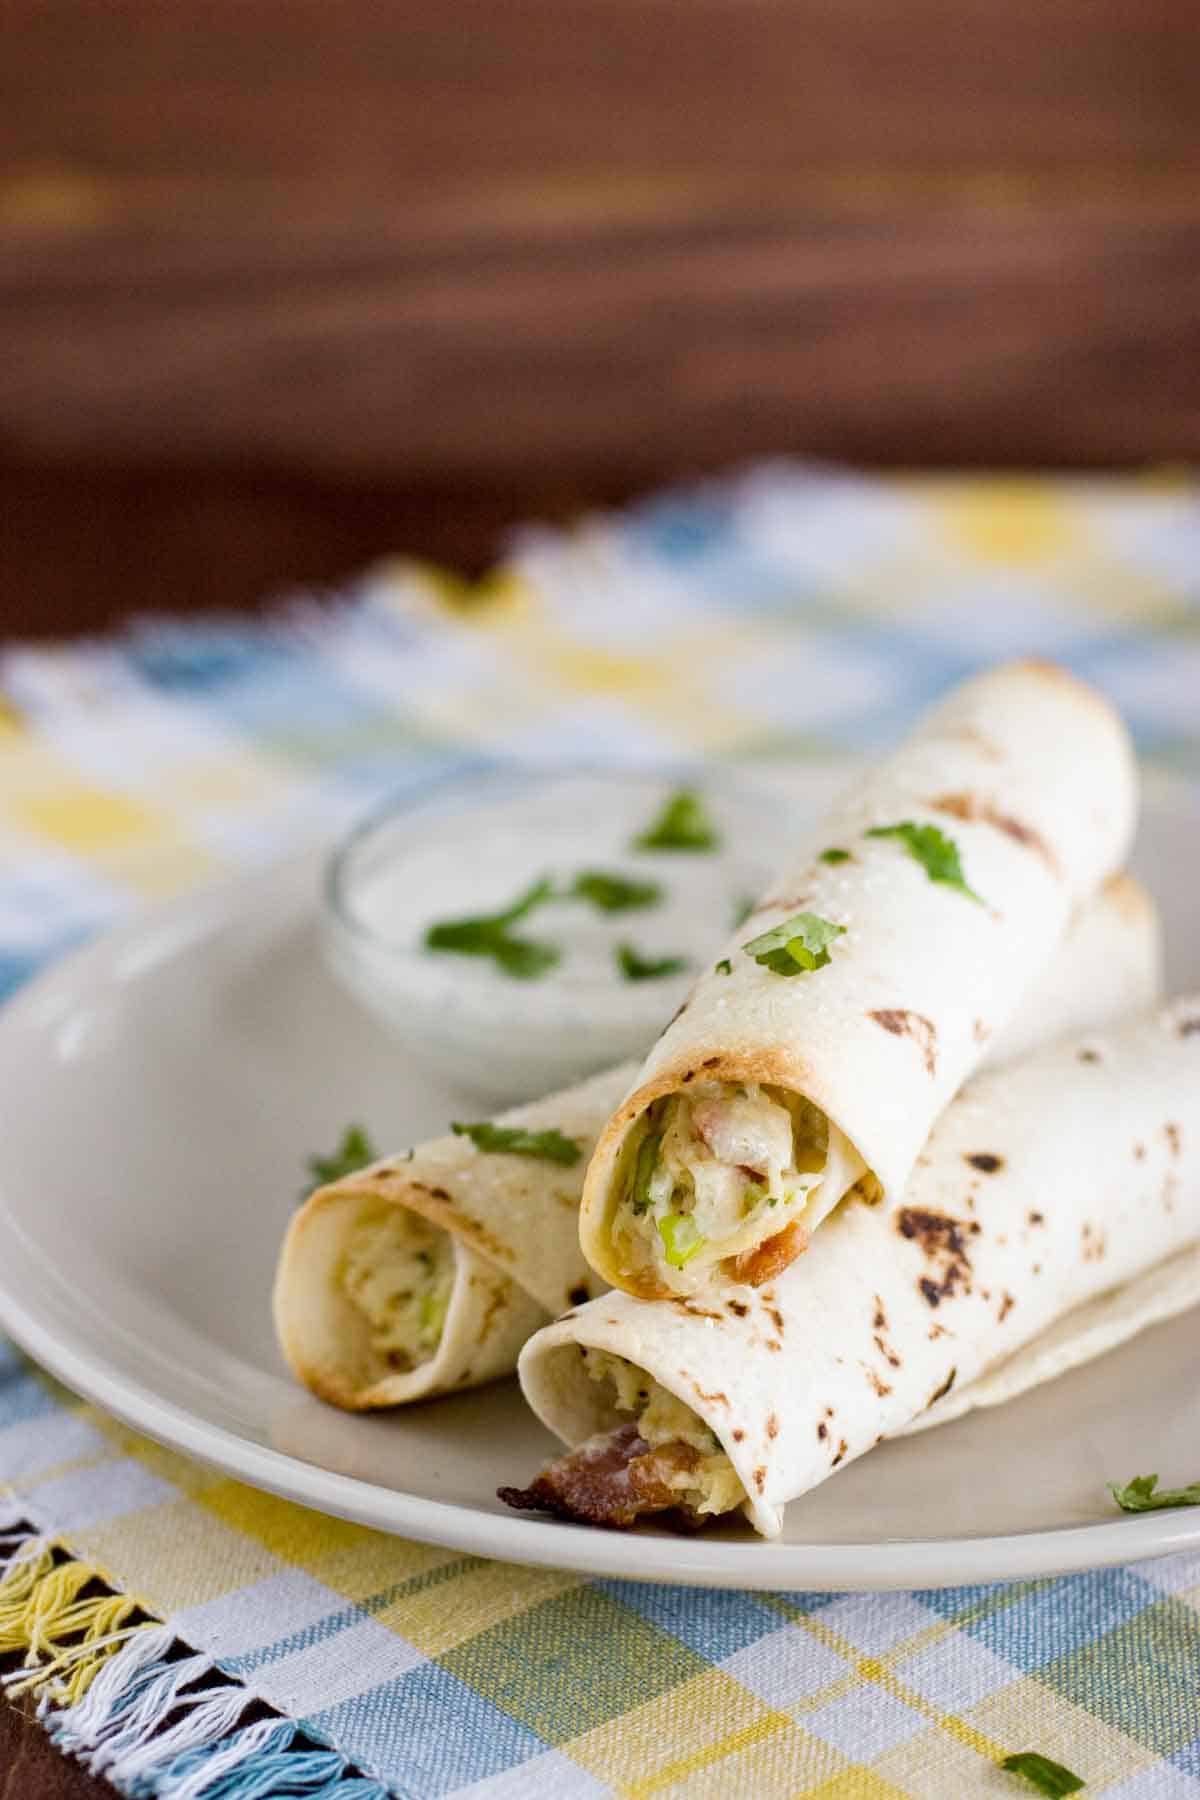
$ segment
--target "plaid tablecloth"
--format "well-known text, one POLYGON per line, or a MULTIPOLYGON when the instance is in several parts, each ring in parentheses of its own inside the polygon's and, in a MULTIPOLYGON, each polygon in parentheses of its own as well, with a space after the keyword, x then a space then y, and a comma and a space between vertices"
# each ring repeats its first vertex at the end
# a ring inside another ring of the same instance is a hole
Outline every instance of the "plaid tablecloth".
MULTIPOLYGON (((595 1795, 885 1800, 1030 1792, 997 1765, 1006 1752, 1034 1748, 1065 1763, 1112 1800, 1200 1796, 1200 1557, 1006 1586, 885 1595, 743 1594, 636 1585, 494 1564, 377 1535, 258 1494, 157 1448, 59 1390, 0 1341, 0 1655, 43 1694, 47 1726, 125 1792, 191 1800, 471 1795, 480 1800, 578 1800, 595 1795)), ((300 839, 332 831, 382 793, 484 752, 638 760, 685 754, 807 754, 890 740, 935 693, 979 665, 1015 651, 1058 656, 1113 695, 1150 756, 1187 774, 1200 771, 1200 500, 1182 481, 861 480, 779 465, 562 532, 526 531, 497 573, 473 590, 414 564, 383 565, 346 596, 296 600, 265 623, 141 624, 115 642, 10 649, 0 666, 0 988, 12 989, 49 958, 154 898, 273 857, 300 839)))

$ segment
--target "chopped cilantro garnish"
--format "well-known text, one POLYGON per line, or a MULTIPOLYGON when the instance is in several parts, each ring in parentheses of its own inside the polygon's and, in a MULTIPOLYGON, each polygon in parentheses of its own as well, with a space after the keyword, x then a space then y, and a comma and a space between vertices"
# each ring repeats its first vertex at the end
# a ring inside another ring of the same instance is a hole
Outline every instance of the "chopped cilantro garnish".
POLYGON ((470 1124, 454 1122, 451 1127, 454 1134, 468 1137, 480 1151, 520 1155, 545 1160, 568 1167, 578 1162, 582 1154, 580 1145, 554 1128, 535 1133, 519 1127, 502 1127, 489 1122, 470 1124))
POLYGON ((379 1153, 373 1146, 364 1128, 352 1123, 344 1132, 338 1148, 328 1156, 312 1155, 307 1161, 306 1166, 312 1178, 310 1185, 304 1190, 304 1198, 318 1187, 336 1181, 367 1166, 378 1158, 379 1153))
POLYGON ((615 957, 622 974, 629 982, 663 978, 683 972, 688 967, 687 958, 679 956, 669 956, 661 958, 645 958, 629 943, 623 942, 615 947, 615 957))
POLYGON ((564 897, 584 899, 605 913, 652 907, 659 903, 663 895, 663 887, 655 882, 633 880, 603 871, 587 870, 577 874, 571 887, 564 897))
POLYGON ((656 1167, 661 1137, 651 1134, 644 1139, 638 1149, 635 1165, 630 1200, 633 1212, 639 1216, 648 1211, 651 1204, 650 1183, 656 1167))
POLYGON ((504 972, 518 979, 536 978, 558 963, 561 953, 554 945, 513 936, 510 927, 553 896, 552 883, 544 878, 530 886, 510 907, 498 913, 438 922, 428 927, 424 939, 425 947, 431 950, 478 956, 491 956, 504 972))
POLYGON ((818 860, 824 864, 835 865, 843 863, 851 858, 849 850, 839 847, 830 847, 820 853, 818 860))
POLYGON ((909 853, 924 869, 930 881, 952 887, 978 904, 985 904, 982 897, 967 884, 956 844, 935 825, 917 823, 911 820, 867 830, 866 836, 872 838, 894 838, 902 842, 909 853))
POLYGON ((817 970, 830 963, 829 946, 846 928, 812 913, 802 912, 769 931, 751 940, 741 948, 759 964, 784 977, 817 970))
POLYGON ((720 835, 707 813, 702 797, 694 789, 680 788, 671 795, 650 827, 635 839, 633 847, 639 850, 702 852, 715 850, 720 844, 720 835))
POLYGON ((717 962, 714 968, 714 972, 729 975, 732 973, 732 964, 730 958, 724 958, 717 962))
POLYGON ((1001 1762, 1001 1768, 1020 1776, 1052 1800, 1059 1800, 1084 1788, 1084 1780, 1062 1765, 1036 1752, 1031 1751, 1012 1754, 1001 1762))
POLYGON ((1200 1483, 1177 1489, 1157 1489, 1158 1475, 1152 1474, 1134 1478, 1122 1487, 1112 1482, 1108 1486, 1118 1506, 1125 1511, 1135 1513, 1167 1508, 1200 1505, 1200 1483))
POLYGON ((692 1218, 688 1214, 671 1213, 656 1219, 656 1225, 663 1242, 667 1262, 673 1267, 682 1268, 703 1248, 707 1240, 698 1230, 692 1218))

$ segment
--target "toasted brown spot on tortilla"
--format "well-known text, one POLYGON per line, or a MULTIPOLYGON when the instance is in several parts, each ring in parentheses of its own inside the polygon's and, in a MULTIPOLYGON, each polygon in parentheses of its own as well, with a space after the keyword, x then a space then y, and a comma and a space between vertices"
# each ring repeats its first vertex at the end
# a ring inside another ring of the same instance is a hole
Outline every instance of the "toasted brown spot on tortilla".
POLYGON ((429 1191, 433 1197, 448 1203, 453 1204, 452 1196, 443 1188, 438 1186, 432 1187, 429 1191))
POLYGON ((671 1302, 676 1308, 690 1315, 720 1321, 723 1315, 718 1311, 712 1310, 699 1305, 687 1298, 679 1296, 673 1296, 671 1302))
POLYGON ((847 1200, 853 1199, 867 1206, 874 1206, 879 1204, 883 1198, 883 1186, 873 1171, 867 1170, 853 1185, 846 1196, 847 1200))
POLYGON ((501 1309, 507 1304, 512 1286, 506 1278, 498 1282, 490 1284, 488 1297, 480 1323, 475 1342, 479 1346, 485 1341, 497 1319, 501 1309))
POLYGON ((753 1480, 756 1490, 761 1493, 765 1485, 766 1470, 765 1467, 758 1467, 753 1472, 753 1480))
POLYGON ((1082 1255, 1084 1261, 1101 1261, 1107 1252, 1106 1236, 1089 1222, 1085 1222, 1081 1229, 1082 1255))
POLYGON ((1098 1051, 1091 1048, 1083 1048, 1078 1051, 1077 1056, 1078 1061, 1085 1064, 1096 1064, 1100 1063, 1102 1059, 1098 1051))
POLYGON ((1015 1304, 1015 1298, 1005 1290, 1002 1296, 997 1316, 998 1322, 1002 1323, 1015 1304))
POLYGON ((934 1390, 925 1406, 930 1407, 947 1394, 953 1386, 956 1379, 957 1372, 956 1367, 952 1367, 947 1376, 940 1386, 934 1390))
POLYGON ((737 1428, 732 1431, 731 1435, 734 1441, 738 1442, 742 1442, 746 1434, 742 1428, 737 1428))
POLYGON ((990 1028, 982 1019, 976 1018, 973 1023, 973 1036, 976 1043, 981 1045, 987 1041, 991 1034, 990 1028))
POLYGON ((766 1349, 771 1352, 777 1352, 781 1351, 783 1347, 781 1342, 776 1339, 768 1339, 766 1342, 766 1349))
POLYGON ((988 1152, 968 1153, 965 1158, 968 1164, 981 1172, 990 1174, 998 1171, 1004 1167, 1004 1158, 994 1153, 988 1152))
POLYGON ((681 1076, 681 1084, 689 1084, 695 1077, 697 1071, 693 1069, 690 1069, 681 1076))
POLYGON ((746 1303, 736 1300, 730 1300, 728 1303, 728 1311, 735 1316, 741 1318, 746 1317, 750 1309, 746 1303))
POLYGON ((697 1382, 693 1382, 693 1388, 699 1399, 708 1404, 722 1404, 726 1406, 730 1404, 728 1397, 725 1392, 720 1390, 710 1393, 704 1391, 697 1382))
POLYGON ((704 1060, 701 1065, 704 1069, 710 1069, 718 1066, 721 1060, 720 1055, 714 1055, 704 1060))
POLYGON ((1144 1143, 1140 1142, 1136 1142, 1133 1147, 1133 1155, 1136 1160, 1144 1160, 1146 1155, 1146 1147, 1144 1143))
POLYGON ((875 1294, 874 1303, 873 1328, 878 1331, 887 1330, 887 1318, 881 1298, 875 1294))
POLYGON ((768 1305, 764 1308, 781 1338, 784 1334, 784 1322, 782 1314, 776 1306, 768 1305))
POLYGON ((589 1298, 589 1290, 586 1284, 581 1283, 574 1286, 568 1291, 567 1299, 571 1306, 579 1306, 585 1304, 589 1298))
POLYGON ((987 760, 1001 763, 1004 759, 1004 753, 998 746, 975 726, 968 723, 962 723, 948 730, 945 735, 973 745, 987 760))
POLYGON ((779 1423, 777 1415, 773 1412, 767 1416, 766 1431, 767 1438, 772 1440, 778 1435, 779 1427, 779 1423))
POLYGON ((931 1077, 935 1075, 937 1063, 937 1033, 935 1024, 925 1016, 907 1009, 894 1008, 871 1010, 867 1015, 888 1032, 899 1037, 909 1037, 919 1050, 927 1072, 931 1077))
POLYGON ((867 1365, 863 1365, 868 1380, 878 1396, 883 1397, 892 1392, 891 1386, 883 1381, 877 1371, 867 1365))
POLYGON ((835 1467, 844 1459, 848 1451, 848 1443, 844 1438, 840 1440, 837 1452, 834 1457, 831 1465, 835 1467))
POLYGON ((735 1257, 726 1259, 724 1266, 736 1280, 758 1288, 790 1265, 808 1246, 809 1236, 801 1221, 796 1219, 779 1233, 735 1257))
POLYGON ((885 1341, 881 1335, 876 1334, 873 1340, 877 1349, 892 1368, 899 1368, 901 1364, 901 1359, 896 1353, 885 1341))
POLYGON ((1032 1226, 1040 1225, 1044 1223, 1044 1214, 1039 1211, 1030 1211, 1027 1215, 1027 1222, 1032 1226))
POLYGON ((956 1256, 965 1255, 966 1248, 964 1234, 977 1234, 980 1228, 976 1222, 957 1220, 950 1216, 925 1209, 906 1207, 900 1210, 897 1220, 897 1231, 908 1240, 916 1240, 928 1256, 947 1252, 956 1256))
POLYGON ((1164 1125, 1164 1132, 1172 1155, 1179 1156, 1181 1152, 1181 1128, 1179 1124, 1174 1122, 1169 1122, 1164 1125))
POLYGON ((1015 842, 1037 854, 1056 875, 1060 872, 1057 858, 1043 837, 1033 827, 1011 815, 1003 813, 990 801, 969 793, 955 793, 942 796, 930 802, 932 809, 966 821, 979 821, 993 826, 1015 842))
POLYGON ((824 1441, 828 1436, 828 1427, 825 1421, 823 1420, 817 1423, 816 1432, 818 1439, 824 1441))

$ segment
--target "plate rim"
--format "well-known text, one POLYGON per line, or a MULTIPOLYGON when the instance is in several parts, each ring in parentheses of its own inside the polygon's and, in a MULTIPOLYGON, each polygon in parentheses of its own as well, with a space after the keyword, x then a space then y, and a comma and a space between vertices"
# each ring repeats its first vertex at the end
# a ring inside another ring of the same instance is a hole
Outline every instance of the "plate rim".
MULTIPOLYGON (((116 1367, 80 1328, 47 1324, 19 1293, 22 1244, 14 1231, 13 1253, 0 1266, 0 1325, 37 1364, 75 1393, 158 1443, 287 1500, 395 1535, 477 1556, 597 1577, 715 1588, 832 1591, 934 1588, 1044 1576, 1141 1561, 1200 1546, 1200 1514, 1187 1509, 1006 1533, 924 1539, 873 1539, 855 1542, 708 1539, 599 1532, 561 1522, 506 1515, 458 1501, 435 1500, 337 1471, 252 1440, 190 1409, 116 1367)), ((0 1007, 0 1037, 39 1025, 37 1017, 84 982, 113 982, 115 962, 148 937, 186 924, 188 945, 238 919, 265 896, 308 880, 314 912, 318 903, 317 873, 326 845, 313 843, 265 867, 243 871, 146 908, 114 930, 58 958, 0 1007)), ((72 1286, 56 1266, 54 1274, 63 1290, 72 1286)))

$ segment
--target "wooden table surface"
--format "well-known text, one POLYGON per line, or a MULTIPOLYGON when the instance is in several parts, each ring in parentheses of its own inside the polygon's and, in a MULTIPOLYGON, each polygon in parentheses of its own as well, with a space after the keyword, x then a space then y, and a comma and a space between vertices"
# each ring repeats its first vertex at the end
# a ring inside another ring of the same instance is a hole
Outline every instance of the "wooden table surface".
MULTIPOLYGON (((530 515, 558 517, 746 457, 783 451, 885 466, 1121 466, 1200 459, 1200 8, 1185 0, 611 0, 3 0, 0 76, 0 636, 96 629, 131 611, 244 607, 285 588, 337 581, 385 550, 406 549, 479 568, 508 524, 530 515)), ((1 1800, 102 1791, 66 1769, 13 1714, 0 1715, 1 1800)))
POLYGON ((6 54, 0 61, 0 459, 5 531, 2 628, 14 632, 78 630, 135 609, 244 605, 292 583, 328 582, 395 547, 481 565, 507 524, 531 513, 560 517, 660 481, 778 450, 885 465, 1125 465, 1200 455, 1200 11, 1188 0, 904 0, 357 0, 4 0, 6 54))

